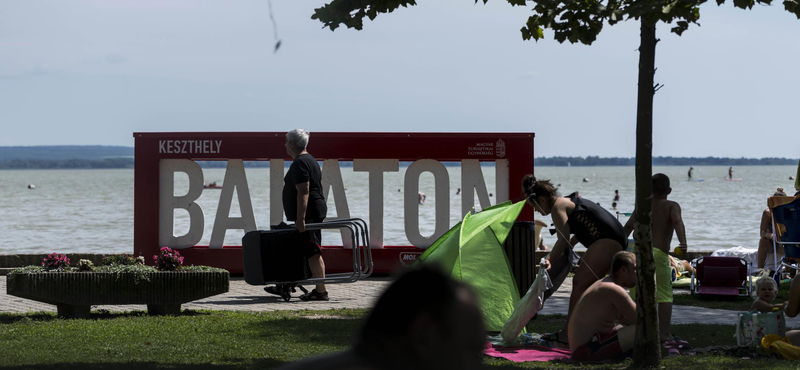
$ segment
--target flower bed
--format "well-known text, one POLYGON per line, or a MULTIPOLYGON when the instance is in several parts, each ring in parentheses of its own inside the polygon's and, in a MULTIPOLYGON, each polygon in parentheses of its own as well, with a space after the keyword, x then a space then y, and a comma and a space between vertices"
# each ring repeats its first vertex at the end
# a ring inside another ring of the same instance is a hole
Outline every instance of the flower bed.
POLYGON ((180 314, 180 304, 227 292, 229 288, 229 274, 226 270, 201 266, 182 267, 178 264, 175 271, 160 271, 153 267, 139 264, 115 264, 95 267, 78 263, 79 268, 66 267, 60 262, 56 268, 46 260, 42 267, 36 266, 29 266, 12 271, 7 277, 7 294, 56 305, 60 316, 75 318, 88 318, 91 305, 110 304, 147 304, 149 314, 180 314))

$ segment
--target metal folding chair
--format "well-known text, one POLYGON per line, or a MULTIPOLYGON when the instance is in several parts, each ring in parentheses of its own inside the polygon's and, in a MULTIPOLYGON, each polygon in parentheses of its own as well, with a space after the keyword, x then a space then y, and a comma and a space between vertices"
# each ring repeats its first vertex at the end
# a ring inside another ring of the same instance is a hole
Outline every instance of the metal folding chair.
POLYGON ((691 263, 695 273, 691 276, 690 287, 691 294, 727 295, 728 296, 748 296, 753 292, 752 281, 748 276, 749 264, 744 258, 738 257, 701 257, 694 259, 691 263))
MULTIPOLYGON (((269 258, 262 246, 262 237, 268 237, 272 234, 293 232, 292 230, 282 229, 253 231, 246 233, 242 240, 244 274, 246 282, 251 285, 266 285, 275 284, 296 286, 305 284, 309 285, 326 284, 351 283, 370 276, 374 269, 371 250, 369 244, 369 236, 366 222, 358 218, 352 218, 318 223, 306 224, 306 230, 320 230, 343 229, 349 231, 346 235, 350 237, 353 246, 352 251, 352 272, 326 274, 325 278, 302 278, 295 280, 277 280, 269 278, 269 272, 264 270, 264 258, 269 258)), ((284 296, 285 301, 289 297, 284 296)))

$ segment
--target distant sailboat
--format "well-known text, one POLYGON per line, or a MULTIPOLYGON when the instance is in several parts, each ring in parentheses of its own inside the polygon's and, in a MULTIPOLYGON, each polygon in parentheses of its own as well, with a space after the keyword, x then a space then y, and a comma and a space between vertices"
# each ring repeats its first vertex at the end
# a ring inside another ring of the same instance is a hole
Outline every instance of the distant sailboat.
POLYGON ((571 167, 571 163, 569 162, 567 162, 567 166, 570 167, 571 167))

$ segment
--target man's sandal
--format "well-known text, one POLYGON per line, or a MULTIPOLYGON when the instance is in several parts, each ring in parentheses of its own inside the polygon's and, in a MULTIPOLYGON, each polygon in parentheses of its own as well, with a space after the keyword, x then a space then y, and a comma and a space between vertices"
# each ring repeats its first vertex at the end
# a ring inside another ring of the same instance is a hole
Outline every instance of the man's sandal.
POLYGON ((327 291, 322 293, 318 292, 315 288, 311 292, 301 295, 299 298, 304 301, 329 301, 328 293, 327 291))
POLYGON ((667 350, 667 357, 670 357, 679 356, 680 354, 678 347, 678 345, 675 340, 669 340, 662 343, 662 347, 667 350))
POLYGON ((682 355, 694 356, 696 353, 689 343, 685 340, 682 339, 677 336, 673 335, 674 340, 676 344, 682 355))
POLYGON ((282 288, 280 285, 276 285, 274 286, 268 286, 264 288, 264 291, 268 293, 280 296, 282 296, 282 288))

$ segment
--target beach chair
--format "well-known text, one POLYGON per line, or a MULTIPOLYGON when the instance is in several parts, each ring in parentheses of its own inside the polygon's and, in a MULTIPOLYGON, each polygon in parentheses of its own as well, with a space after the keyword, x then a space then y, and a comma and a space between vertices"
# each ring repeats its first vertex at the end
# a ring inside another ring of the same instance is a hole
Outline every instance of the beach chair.
POLYGON ((772 214, 773 246, 773 256, 777 256, 776 252, 779 247, 784 249, 784 255, 779 264, 776 262, 777 269, 773 278, 779 282, 783 273, 788 269, 799 270, 798 262, 800 261, 800 197, 775 196, 768 198, 768 205, 772 214))
POLYGON ((293 228, 289 229, 282 228, 270 230, 259 230, 246 233, 242 239, 243 262, 245 282, 251 285, 266 285, 275 284, 281 287, 281 297, 286 301, 290 300, 293 288, 298 287, 305 292, 301 285, 351 283, 370 276, 373 270, 373 263, 366 222, 361 219, 353 218, 317 223, 306 224, 306 230, 319 230, 342 229, 347 230, 353 246, 352 251, 352 272, 326 274, 324 278, 312 278, 306 257, 292 244, 297 242, 297 233, 293 228))
POLYGON ((752 281, 748 275, 749 263, 746 259, 739 257, 716 257, 708 256, 706 257, 700 257, 690 262, 695 271, 691 278, 690 288, 691 294, 699 294, 731 296, 748 296, 753 292, 752 281))

